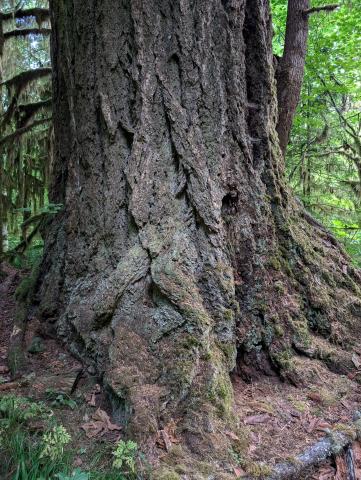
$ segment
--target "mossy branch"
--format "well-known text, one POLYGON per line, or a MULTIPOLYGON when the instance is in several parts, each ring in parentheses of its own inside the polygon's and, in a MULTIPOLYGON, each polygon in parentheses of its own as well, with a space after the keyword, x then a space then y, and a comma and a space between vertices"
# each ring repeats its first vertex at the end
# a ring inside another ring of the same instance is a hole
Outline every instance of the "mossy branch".
POLYGON ((15 11, 10 12, 2 13, 2 19, 6 21, 6 20, 10 20, 14 18, 19 19, 31 17, 35 17, 36 19, 40 19, 45 20, 49 18, 50 14, 49 9, 41 8, 31 8, 27 9, 19 9, 15 11))
POLYGON ((9 88, 13 88, 13 87, 17 88, 20 86, 25 87, 29 83, 34 80, 40 78, 50 75, 52 70, 50 67, 44 67, 42 68, 34 69, 22 72, 19 74, 11 78, 0 83, 0 86, 5 86, 9 88))
POLYGON ((51 29, 47 28, 20 28, 22 29, 17 29, 6 32, 3 35, 4 40, 8 40, 10 38, 32 35, 50 35, 51 33, 51 29))
POLYGON ((0 146, 1 146, 20 137, 34 128, 38 126, 46 123, 51 122, 52 118, 50 117, 49 117, 37 120, 26 126, 18 129, 10 134, 0 139, 0 146))

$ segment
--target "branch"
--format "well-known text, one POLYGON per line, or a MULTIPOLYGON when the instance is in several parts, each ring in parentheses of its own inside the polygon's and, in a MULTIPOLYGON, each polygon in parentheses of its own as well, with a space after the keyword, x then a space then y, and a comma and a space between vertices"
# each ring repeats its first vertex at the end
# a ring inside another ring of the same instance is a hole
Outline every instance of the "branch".
POLYGON ((3 13, 2 15, 2 19, 5 20, 10 20, 14 18, 18 18, 17 19, 21 18, 34 17, 38 20, 39 19, 44 20, 48 18, 49 18, 50 14, 49 10, 44 8, 31 8, 27 9, 20 9, 16 11, 12 12, 3 13))
POLYGON ((51 33, 51 29, 45 28, 24 28, 20 29, 17 29, 6 32, 5 32, 3 36, 5 40, 15 37, 31 35, 50 35, 51 33))
POLYGON ((21 122, 23 125, 31 119, 39 110, 43 109, 47 109, 51 108, 52 104, 52 98, 50 98, 45 100, 37 102, 25 104, 21 104, 17 106, 17 110, 20 115, 21 122))
POLYGON ((12 100, 7 110, 1 119, 0 127, 4 128, 11 121, 13 117, 17 118, 17 127, 20 128, 24 127, 29 121, 32 118, 42 109, 50 109, 52 105, 52 98, 37 102, 26 104, 17 105, 17 96, 15 95, 12 100))
POLYGON ((36 127, 43 124, 51 121, 52 120, 51 116, 46 118, 37 120, 33 122, 25 127, 18 129, 10 134, 0 139, 0 146, 1 146, 21 136, 36 127))
POLYGON ((52 68, 40 68, 38 69, 34 69, 25 71, 1 83, 0 82, 0 86, 12 87, 14 86, 16 87, 20 85, 24 85, 35 79, 43 77, 51 74, 52 68))
POLYGON ((340 5, 338 4, 330 4, 328 5, 321 6, 319 7, 315 7, 308 9, 303 12, 305 16, 306 15, 309 15, 314 13, 318 13, 322 11, 327 11, 329 12, 339 8, 340 5))

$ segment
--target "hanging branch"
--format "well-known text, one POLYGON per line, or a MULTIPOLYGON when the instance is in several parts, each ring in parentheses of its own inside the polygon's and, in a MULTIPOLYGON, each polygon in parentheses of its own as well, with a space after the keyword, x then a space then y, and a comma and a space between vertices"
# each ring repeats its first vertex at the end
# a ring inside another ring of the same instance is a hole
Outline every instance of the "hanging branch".
POLYGON ((34 69, 22 72, 19 74, 1 83, 0 86, 5 86, 11 88, 11 87, 24 86, 31 81, 51 74, 52 69, 48 67, 34 69))
POLYGON ((21 127, 25 126, 28 121, 41 110, 47 110, 51 108, 52 104, 52 99, 50 98, 45 100, 37 102, 25 104, 18 105, 17 109, 17 113, 19 117, 19 126, 21 127))
POLYGON ((14 18, 19 19, 31 17, 35 17, 37 21, 38 24, 41 23, 49 18, 50 14, 49 10, 44 8, 31 8, 27 9, 20 9, 13 12, 10 12, 2 13, 2 19, 6 21, 6 20, 10 20, 14 18))
POLYGON ((41 68, 23 72, 8 80, 0 84, 0 87, 5 86, 9 88, 9 89, 13 88, 15 90, 13 96, 10 101, 9 105, 1 120, 1 128, 3 128, 9 123, 12 118, 17 106, 18 100, 21 93, 28 84, 33 81, 39 78, 49 75, 51 72, 51 68, 41 68))
POLYGON ((0 139, 0 146, 1 146, 20 137, 34 128, 38 126, 46 123, 51 121, 52 120, 51 116, 46 118, 37 120, 26 126, 22 128, 18 129, 10 134, 0 139))
POLYGON ((17 29, 6 32, 3 35, 3 39, 4 37, 5 41, 11 38, 22 36, 33 35, 50 35, 51 33, 51 29, 47 28, 20 28, 22 29, 17 29))

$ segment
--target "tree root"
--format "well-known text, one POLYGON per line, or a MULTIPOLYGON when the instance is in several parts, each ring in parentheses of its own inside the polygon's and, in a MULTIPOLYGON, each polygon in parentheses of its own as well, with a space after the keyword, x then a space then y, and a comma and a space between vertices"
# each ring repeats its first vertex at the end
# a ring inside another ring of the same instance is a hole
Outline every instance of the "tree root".
MULTIPOLYGON (((303 453, 295 457, 293 461, 279 464, 275 466, 271 475, 265 477, 265 480, 294 480, 301 477, 314 467, 317 467, 329 458, 342 454, 346 454, 347 464, 347 477, 343 480, 352 480, 355 478, 354 467, 351 445, 354 440, 350 434, 339 432, 330 432, 329 435, 323 438, 315 444, 306 449, 303 453)), ((252 480, 253 477, 246 477, 245 480, 252 480)))

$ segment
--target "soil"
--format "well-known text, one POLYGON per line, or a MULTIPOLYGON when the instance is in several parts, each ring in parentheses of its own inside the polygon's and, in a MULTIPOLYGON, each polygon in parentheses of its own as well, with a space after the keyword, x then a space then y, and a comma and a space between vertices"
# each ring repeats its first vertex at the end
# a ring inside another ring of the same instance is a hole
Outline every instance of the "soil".
MULTIPOLYGON (((303 357, 297 357, 298 367, 303 369, 305 379, 313 379, 301 386, 294 386, 281 380, 278 376, 264 376, 255 381, 246 381, 239 376, 233 378, 236 412, 240 419, 240 430, 249 439, 248 456, 251 461, 271 466, 277 463, 290 462, 299 454, 333 430, 342 430, 352 423, 358 413, 361 397, 360 387, 357 382, 359 366, 355 358, 355 370, 348 375, 339 375, 328 370, 323 363, 303 357)), ((54 401, 54 394, 61 392, 67 399, 73 398, 76 402, 76 408, 72 409, 65 405, 54 409, 56 417, 67 429, 79 454, 76 458, 76 466, 91 467, 94 458, 103 458, 104 465, 109 468, 111 460, 110 452, 121 435, 121 426, 116 428, 111 417, 111 409, 106 397, 97 383, 97 379, 84 370, 80 362, 69 354, 64 347, 51 338, 40 338, 41 351, 37 353, 27 353, 27 365, 20 378, 12 378, 7 363, 7 345, 12 331, 16 308, 14 292, 25 273, 6 265, 1 267, 6 276, 1 279, 0 292, 0 396, 9 393, 41 400, 50 403, 54 401), (106 412, 114 428, 104 428, 97 433, 93 423, 99 413, 106 412)), ((341 456, 320 466, 318 470, 304 478, 324 480, 346 480, 343 471, 345 464, 341 456)), ((27 349, 41 332, 37 320, 32 318, 27 328, 26 343, 27 349)), ((160 456, 174 439, 168 435, 165 442, 157 442, 160 456)), ((235 468, 235 479, 244 473, 242 469, 235 468)), ((355 451, 361 452, 359 444, 355 451)))

